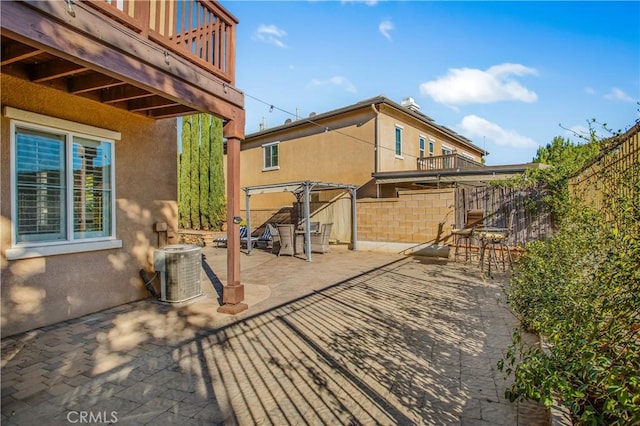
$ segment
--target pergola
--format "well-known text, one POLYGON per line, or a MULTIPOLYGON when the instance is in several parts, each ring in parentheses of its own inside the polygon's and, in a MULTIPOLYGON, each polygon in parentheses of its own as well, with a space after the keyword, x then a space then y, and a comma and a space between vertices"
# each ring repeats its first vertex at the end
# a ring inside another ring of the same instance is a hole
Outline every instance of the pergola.
MULTIPOLYGON (((311 191, 331 190, 340 189, 348 190, 351 198, 352 227, 352 250, 357 250, 357 233, 356 194, 357 186, 354 185, 330 183, 306 180, 293 182, 260 185, 244 187, 242 188, 245 192, 246 200, 246 218, 248 233, 249 237, 251 233, 250 198, 253 195, 283 192, 290 192, 294 194, 299 202, 302 197, 304 200, 304 216, 307 220, 305 222, 305 244, 306 260, 311 262, 310 223, 309 219, 310 213, 309 199, 311 191)), ((252 249, 252 243, 247 244, 249 255, 252 249)))

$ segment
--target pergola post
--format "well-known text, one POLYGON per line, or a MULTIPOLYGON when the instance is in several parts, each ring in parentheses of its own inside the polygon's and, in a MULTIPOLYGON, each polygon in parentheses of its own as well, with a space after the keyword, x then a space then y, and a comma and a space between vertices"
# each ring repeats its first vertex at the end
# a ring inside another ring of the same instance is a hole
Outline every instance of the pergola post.
POLYGON ((241 139, 244 135, 244 111, 238 120, 227 121, 224 128, 224 135, 227 139, 227 282, 223 289, 223 305, 218 308, 218 312, 230 314, 236 314, 249 308, 244 302, 244 287, 240 280, 240 249, 239 222, 235 218, 239 217, 240 211, 240 147, 241 139))
POLYGON ((350 188, 351 201, 352 207, 352 234, 351 239, 352 237, 352 250, 355 251, 357 250, 357 209, 357 200, 356 195, 357 188, 350 188))
POLYGON ((310 230, 310 207, 309 203, 311 186, 311 182, 306 182, 304 186, 304 208, 306 221, 305 222, 305 242, 306 260, 311 263, 311 253, 310 230))
POLYGON ((251 226, 250 203, 250 194, 246 193, 245 197, 246 203, 246 217, 247 239, 247 255, 251 255, 252 245, 251 234, 252 230, 251 226))

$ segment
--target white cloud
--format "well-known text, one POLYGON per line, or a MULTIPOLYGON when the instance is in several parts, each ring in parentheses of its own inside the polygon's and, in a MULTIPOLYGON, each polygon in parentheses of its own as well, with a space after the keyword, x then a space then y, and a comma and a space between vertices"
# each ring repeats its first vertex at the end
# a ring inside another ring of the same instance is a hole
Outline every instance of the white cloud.
POLYGON ((389 40, 391 40, 391 38, 390 31, 394 29, 394 25, 391 21, 385 20, 380 23, 378 28, 380 32, 383 36, 389 40))
POLYGON ((342 76, 335 76, 325 80, 315 79, 311 80, 311 86, 322 86, 331 85, 342 88, 347 91, 352 93, 356 93, 357 91, 356 87, 349 80, 342 76))
POLYGON ((462 129, 461 133, 470 138, 478 139, 482 138, 501 146, 507 146, 517 148, 533 148, 539 146, 535 141, 527 137, 520 135, 513 131, 504 129, 498 125, 483 118, 473 115, 466 115, 458 126, 462 129))
POLYGON ((287 34, 284 30, 279 29, 276 25, 265 25, 263 24, 258 27, 252 39, 271 44, 272 44, 278 47, 283 48, 287 47, 282 40, 287 34))
POLYGON ((537 94, 516 81, 511 76, 537 75, 537 70, 518 64, 505 63, 490 67, 486 70, 467 68, 461 68, 449 69, 448 74, 435 80, 420 84, 420 94, 429 96, 437 102, 448 105, 460 105, 476 103, 490 103, 514 100, 530 103, 537 101, 537 94))
POLYGON ((605 98, 611 100, 626 102, 637 102, 632 97, 628 95, 622 90, 614 87, 610 91, 610 92, 604 95, 605 98))

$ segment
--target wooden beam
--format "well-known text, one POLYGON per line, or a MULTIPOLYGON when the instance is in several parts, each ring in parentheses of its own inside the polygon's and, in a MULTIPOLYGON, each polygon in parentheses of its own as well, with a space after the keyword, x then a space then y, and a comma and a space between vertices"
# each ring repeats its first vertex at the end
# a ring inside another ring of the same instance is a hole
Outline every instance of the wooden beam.
POLYGON ((104 89, 101 98, 101 102, 109 104, 112 104, 124 101, 152 96, 153 94, 144 89, 139 88, 134 86, 127 85, 125 86, 120 86, 104 89))
POLYGON ((43 51, 20 43, 11 43, 2 47, 2 57, 0 61, 0 66, 4 66, 27 59, 38 55, 44 52, 43 51))
POLYGON ((93 73, 91 74, 78 76, 71 79, 68 83, 68 92, 74 94, 78 94, 124 85, 125 83, 118 79, 97 73, 93 73))
POLYGON ((31 75, 31 82, 40 83, 56 79, 83 72, 88 70, 88 68, 78 64, 65 60, 55 60, 37 64, 32 66, 31 75))
POLYGON ((171 106, 171 107, 155 109, 147 111, 147 116, 158 119, 163 118, 177 117, 197 113, 198 111, 191 108, 185 105, 178 105, 176 106, 171 106))
POLYGON ((147 98, 132 100, 128 102, 128 110, 134 112, 143 111, 162 108, 175 106, 180 104, 179 103, 157 96, 147 97, 147 98))

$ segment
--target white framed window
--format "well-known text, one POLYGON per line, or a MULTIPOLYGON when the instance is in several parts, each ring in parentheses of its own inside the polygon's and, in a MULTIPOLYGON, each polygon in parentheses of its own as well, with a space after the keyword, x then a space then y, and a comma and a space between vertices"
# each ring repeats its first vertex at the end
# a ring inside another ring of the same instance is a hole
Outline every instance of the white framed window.
POLYGON ((429 156, 432 157, 434 156, 435 142, 434 140, 430 139, 429 142, 429 156))
POLYGON ((395 128, 395 156, 398 158, 402 158, 402 146, 403 130, 402 126, 396 125, 395 128))
POLYGON ((11 120, 11 190, 12 212, 12 247, 7 250, 7 259, 15 259, 122 247, 122 242, 115 239, 115 138, 119 133, 101 129, 86 134, 92 127, 6 107, 4 115, 14 118, 27 118, 33 121, 11 120))
POLYGON ((447 146, 443 145, 442 147, 443 163, 443 168, 450 168, 454 167, 454 160, 452 156, 451 155, 453 154, 454 150, 451 148, 447 146))
POLYGON ((272 143, 263 145, 263 170, 266 171, 271 170, 275 170, 279 169, 279 142, 272 143))
POLYGON ((420 135, 419 138, 419 148, 418 146, 419 152, 419 158, 424 158, 425 156, 425 142, 426 138, 424 136, 420 135))

